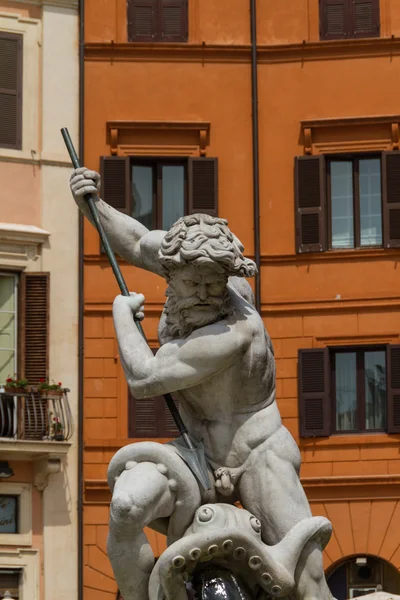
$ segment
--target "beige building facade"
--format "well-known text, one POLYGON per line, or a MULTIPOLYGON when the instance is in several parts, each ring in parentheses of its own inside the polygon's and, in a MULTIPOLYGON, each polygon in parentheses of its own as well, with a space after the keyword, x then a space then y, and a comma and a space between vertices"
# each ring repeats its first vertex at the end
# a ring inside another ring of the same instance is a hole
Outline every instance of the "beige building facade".
POLYGON ((79 21, 77 0, 4 0, 0 5, 0 341, 0 599, 8 590, 12 598, 27 600, 70 600, 78 596, 78 474, 77 401, 78 395, 78 213, 71 201, 68 183, 71 167, 60 132, 60 127, 68 127, 74 142, 78 140, 79 114, 79 21))

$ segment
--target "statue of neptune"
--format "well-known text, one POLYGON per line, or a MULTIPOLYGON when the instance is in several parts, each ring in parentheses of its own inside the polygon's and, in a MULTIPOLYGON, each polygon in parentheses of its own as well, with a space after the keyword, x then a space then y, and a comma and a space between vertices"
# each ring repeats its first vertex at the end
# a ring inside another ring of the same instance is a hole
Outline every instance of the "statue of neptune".
MULTIPOLYGON (((164 277, 167 283, 167 300, 159 324, 160 348, 154 356, 135 326, 132 315, 143 319, 144 296, 136 293, 127 298, 119 295, 114 299, 113 314, 121 360, 132 395, 139 399, 170 393, 179 401, 179 411, 193 440, 203 441, 206 459, 213 473, 213 490, 207 492, 201 488, 173 445, 145 442, 122 448, 110 464, 112 497, 108 551, 118 585, 125 600, 146 600, 149 596, 149 580, 154 564, 153 553, 142 529, 148 525, 167 534, 169 543, 179 540, 192 522, 196 511, 204 503, 224 502, 231 504, 238 502, 261 523, 262 542, 275 546, 300 522, 311 517, 309 505, 299 479, 300 453, 291 435, 282 423, 275 397, 275 364, 272 344, 261 318, 254 307, 251 288, 244 278, 254 276, 257 266, 242 254, 243 246, 227 226, 226 220, 202 214, 196 214, 180 218, 169 231, 150 231, 136 220, 113 209, 99 198, 100 174, 82 167, 74 171, 70 181, 71 191, 80 209, 90 218, 83 195, 94 194, 102 223, 115 252, 130 263, 164 277)), ((332 600, 323 572, 321 539, 311 539, 305 545, 294 574, 295 586, 289 597, 298 600, 332 600)))

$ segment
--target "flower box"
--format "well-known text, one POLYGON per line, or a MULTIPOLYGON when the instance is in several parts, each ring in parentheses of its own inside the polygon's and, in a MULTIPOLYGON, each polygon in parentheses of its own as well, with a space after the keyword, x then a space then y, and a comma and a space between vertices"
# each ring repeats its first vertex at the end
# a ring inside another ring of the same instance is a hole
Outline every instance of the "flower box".
POLYGON ((64 391, 62 390, 55 390, 45 389, 41 389, 40 391, 39 389, 40 396, 45 398, 50 397, 63 397, 64 393, 64 391))
POLYGON ((28 390, 24 387, 18 387, 8 386, 4 386, 5 393, 7 394, 14 395, 19 393, 24 394, 24 393, 28 393, 28 390))

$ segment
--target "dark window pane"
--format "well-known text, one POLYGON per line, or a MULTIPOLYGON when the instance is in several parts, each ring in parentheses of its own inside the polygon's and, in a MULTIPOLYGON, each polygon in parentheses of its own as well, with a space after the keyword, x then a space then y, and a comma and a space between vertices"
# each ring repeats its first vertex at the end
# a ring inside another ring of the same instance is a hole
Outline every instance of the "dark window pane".
POLYGON ((386 362, 385 351, 369 351, 364 354, 365 366, 365 416, 366 420, 365 425, 365 430, 384 429, 386 425, 386 362))
POLYGON ((4 594, 8 591, 13 600, 17 600, 19 597, 19 586, 21 571, 14 569, 6 569, 0 569, 0 598, 3 598, 4 594))
POLYGON ((331 179, 331 204, 332 226, 332 248, 354 248, 354 226, 353 203, 353 165, 352 161, 332 161, 330 165, 331 179))
POLYGON ((360 191, 360 218, 361 246, 382 245, 382 220, 381 187, 381 162, 379 158, 361 159, 359 163, 360 191))
POLYGON ((162 229, 167 230, 181 217, 185 214, 185 179, 184 166, 173 165, 167 166, 163 165, 162 170, 162 229))
POLYGON ((0 533, 18 533, 18 496, 4 495, 0 495, 0 533))
POLYGON ((356 360, 356 352, 337 353, 335 357, 336 368, 335 369, 336 399, 336 431, 352 431, 357 429, 357 383, 356 360))
POLYGON ((132 216, 144 225, 149 229, 153 229, 153 166, 135 165, 132 170, 132 216))
POLYGON ((343 564, 334 570, 327 578, 328 586, 334 598, 341 600, 346 600, 348 597, 347 574, 347 564, 343 564))

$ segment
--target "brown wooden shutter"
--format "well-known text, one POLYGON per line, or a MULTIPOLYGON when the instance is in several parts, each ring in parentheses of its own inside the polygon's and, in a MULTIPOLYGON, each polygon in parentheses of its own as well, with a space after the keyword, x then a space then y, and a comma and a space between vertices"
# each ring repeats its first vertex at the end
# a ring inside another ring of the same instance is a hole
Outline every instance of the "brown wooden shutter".
POLYGON ((158 437, 158 414, 162 399, 157 397, 139 400, 135 398, 128 388, 128 434, 130 438, 137 438, 158 437))
POLYGON ((298 382, 300 437, 318 437, 329 436, 331 431, 330 383, 329 360, 329 351, 326 347, 325 349, 309 349, 299 350, 298 365, 298 382))
POLYGON ((22 35, 0 32, 0 146, 4 148, 22 149, 22 42, 23 38, 22 35))
POLYGON ((324 156, 304 156, 296 158, 295 165, 295 187, 296 209, 296 249, 297 253, 310 252, 326 251, 326 177, 325 160, 324 156))
POLYGON ((188 197, 188 210, 189 214, 198 213, 205 213, 214 216, 218 215, 218 158, 203 158, 189 158, 188 167, 188 184, 189 190, 188 197))
POLYGON ((117 210, 126 214, 130 214, 131 210, 131 186, 130 179, 131 181, 129 166, 130 168, 130 161, 129 157, 112 157, 107 156, 101 157, 100 168, 102 184, 101 191, 101 196, 104 201, 117 210))
POLYGON ((164 41, 186 42, 188 38, 187 0, 159 0, 160 4, 159 16, 160 22, 159 29, 161 33, 161 39, 164 41))
POLYGON ((158 36, 158 0, 128 0, 128 42, 139 41, 154 41, 158 36))
POLYGON ((128 388, 128 434, 129 438, 174 438, 179 436, 179 432, 170 413, 163 397, 159 396, 145 399, 136 400, 128 388))
POLYGON ((382 177, 383 199, 383 231, 384 247, 390 248, 395 247, 400 247, 400 151, 382 152, 382 177))
POLYGON ((352 19, 353 37, 374 37, 379 36, 380 30, 379 21, 380 23, 379 12, 379 0, 352 0, 352 16, 351 14, 352 19))
POLYGON ((350 13, 349 0, 320 0, 320 35, 321 39, 342 39, 347 37, 350 29, 350 13))
POLYGON ((49 315, 50 273, 22 273, 20 280, 20 325, 19 329, 20 339, 20 376, 26 378, 33 385, 37 385, 41 379, 47 379, 49 358, 48 344, 49 336, 49 315))
POLYGON ((400 433, 400 345, 393 345, 388 347, 387 358, 388 356, 387 364, 388 376, 387 374, 388 390, 388 410, 387 427, 388 433, 400 433))

